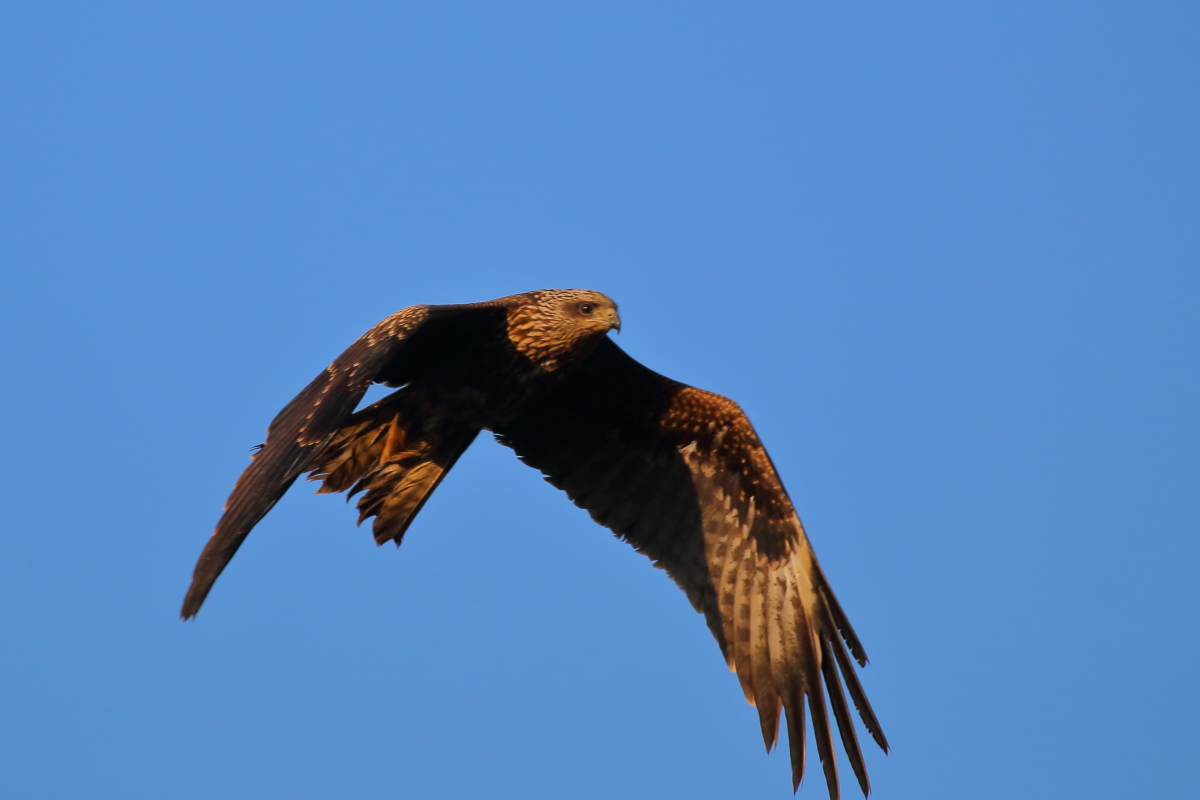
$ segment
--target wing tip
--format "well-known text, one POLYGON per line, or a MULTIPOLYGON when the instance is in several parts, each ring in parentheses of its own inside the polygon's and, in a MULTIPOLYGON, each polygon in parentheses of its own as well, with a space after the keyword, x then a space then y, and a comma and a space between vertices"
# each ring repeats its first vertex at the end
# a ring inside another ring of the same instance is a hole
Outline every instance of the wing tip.
POLYGON ((194 579, 184 599, 180 613, 181 620, 188 621, 194 619, 198 613, 206 598, 209 590, 212 585, 210 581, 207 586, 194 579))
POLYGON ((780 722, 781 706, 776 703, 762 704, 752 703, 756 708, 759 714, 760 727, 766 751, 769 755, 778 746, 780 730, 780 722))

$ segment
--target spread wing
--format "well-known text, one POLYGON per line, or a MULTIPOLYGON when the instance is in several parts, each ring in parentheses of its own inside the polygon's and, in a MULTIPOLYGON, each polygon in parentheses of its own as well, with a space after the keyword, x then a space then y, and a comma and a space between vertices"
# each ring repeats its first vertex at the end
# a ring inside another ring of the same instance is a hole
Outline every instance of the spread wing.
POLYGON ((268 428, 266 442, 238 480, 225 505, 225 511, 198 560, 181 612, 184 619, 195 616, 215 581, 254 526, 268 513, 301 473, 320 465, 319 457, 348 419, 372 382, 402 385, 416 372, 442 355, 448 341, 452 344, 471 326, 459 324, 464 314, 476 321, 485 317, 503 317, 505 308, 494 303, 453 306, 412 306, 388 317, 357 340, 278 413, 268 428))
POLYGON ((799 519, 759 438, 738 406, 726 398, 671 381, 642 366, 606 338, 575 375, 542 398, 496 436, 594 518, 666 570, 705 618, 731 669, 737 673, 747 699, 757 707, 767 750, 777 743, 780 711, 786 715, 795 789, 804 772, 805 698, 831 798, 839 796, 829 708, 833 713, 845 751, 864 794, 870 793, 868 778, 839 673, 868 731, 885 751, 889 748, 849 658, 866 665, 866 654, 823 575, 799 519))

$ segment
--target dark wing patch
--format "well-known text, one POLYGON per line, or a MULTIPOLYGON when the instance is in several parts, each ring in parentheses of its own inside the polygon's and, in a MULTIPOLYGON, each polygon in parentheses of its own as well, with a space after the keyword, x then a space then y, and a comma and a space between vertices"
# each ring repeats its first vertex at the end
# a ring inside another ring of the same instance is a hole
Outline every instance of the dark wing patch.
POLYGON ((239 478, 225 505, 225 511, 197 563, 181 612, 185 620, 196 614, 217 578, 251 530, 278 501, 352 412, 371 383, 397 358, 410 336, 429 316, 430 306, 413 306, 396 313, 378 324, 360 338, 283 408, 269 426, 266 442, 239 478))
POLYGON ((870 793, 866 770, 838 675, 839 670, 865 725, 885 752, 888 746, 847 655, 846 648, 865 666, 865 653, 823 576, 794 508, 751 424, 736 404, 726 398, 670 381, 639 364, 606 339, 578 372, 496 435, 603 525, 667 570, 705 619, 749 701, 758 708, 763 736, 769 750, 777 742, 780 710, 786 715, 795 788, 804 775, 806 701, 831 798, 840 796, 829 716, 830 705, 853 770, 864 793, 870 793))

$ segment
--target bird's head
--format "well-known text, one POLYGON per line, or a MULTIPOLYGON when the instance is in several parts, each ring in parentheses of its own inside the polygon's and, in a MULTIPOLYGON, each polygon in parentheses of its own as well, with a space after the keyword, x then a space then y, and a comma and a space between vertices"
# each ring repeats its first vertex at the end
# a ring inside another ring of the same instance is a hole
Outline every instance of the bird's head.
POLYGON ((606 333, 610 330, 620 330, 621 325, 617 305, 612 299, 601 293, 589 290, 573 289, 571 290, 549 290, 545 292, 547 304, 567 326, 577 328, 582 335, 606 333))
POLYGON ((531 292, 526 295, 529 299, 509 315, 509 337, 520 351, 549 370, 555 370, 566 362, 584 354, 605 334, 614 329, 619 331, 621 324, 616 303, 606 295, 591 290, 575 289, 561 290, 552 289, 531 292))

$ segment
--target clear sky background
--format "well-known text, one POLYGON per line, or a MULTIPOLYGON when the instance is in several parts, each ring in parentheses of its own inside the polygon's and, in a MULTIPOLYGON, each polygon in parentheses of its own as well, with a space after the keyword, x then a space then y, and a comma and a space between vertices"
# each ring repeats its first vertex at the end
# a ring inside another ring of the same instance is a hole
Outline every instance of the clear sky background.
MULTIPOLYGON (((1200 351, 1200 6, 1194 2, 609 3, 6 3, 0 11, 0 411, 7 425, 0 451, 0 796, 18 798, 789 798, 787 755, 763 753, 757 721, 700 618, 672 583, 495 443, 482 437, 429 502, 400 550, 376 547, 341 499, 295 489, 251 536, 192 624, 176 617, 191 569, 233 482, 276 411, 364 329, 407 304, 475 301, 540 287, 594 287, 622 304, 622 348, 661 373, 738 399, 763 435, 872 662, 862 676, 894 750, 866 753, 877 798, 1193 798, 1200 773, 1197 370, 1200 351)), ((826 797, 814 758, 801 797, 826 797)))

